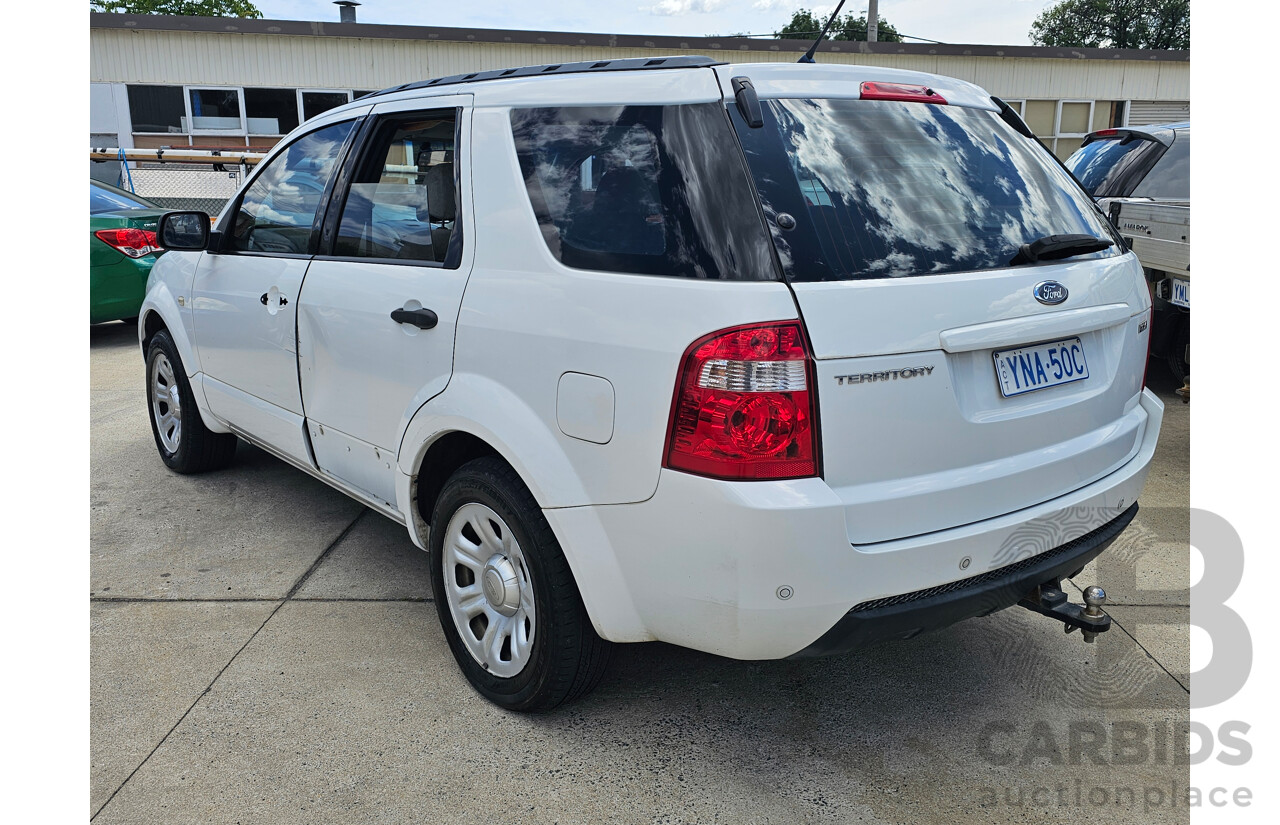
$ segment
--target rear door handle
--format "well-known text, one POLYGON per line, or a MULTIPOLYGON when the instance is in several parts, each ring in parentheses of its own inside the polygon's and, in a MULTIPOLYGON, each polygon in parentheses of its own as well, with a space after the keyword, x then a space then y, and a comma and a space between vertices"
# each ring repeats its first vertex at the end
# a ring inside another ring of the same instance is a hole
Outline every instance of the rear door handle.
POLYGON ((392 311, 390 316, 394 322, 411 324, 421 329, 432 329, 438 324, 438 316, 432 310, 424 308, 411 310, 402 308, 392 311))
MULTIPOLYGON (((260 297, 260 302, 265 306, 269 303, 269 293, 263 293, 260 297)), ((280 306, 284 306, 288 304, 286 296, 280 295, 278 301, 280 306)))

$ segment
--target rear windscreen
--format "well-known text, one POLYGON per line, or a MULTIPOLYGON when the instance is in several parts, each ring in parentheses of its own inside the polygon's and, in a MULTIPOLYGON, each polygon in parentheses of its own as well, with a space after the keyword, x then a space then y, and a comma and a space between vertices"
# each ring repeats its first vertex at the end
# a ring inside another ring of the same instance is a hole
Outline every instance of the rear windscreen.
MULTIPOLYGON (((1039 146, 1013 130, 995 112, 923 103, 837 99, 784 99, 763 101, 765 126, 751 130, 732 105, 729 109, 774 233, 774 241, 787 276, 794 281, 822 281, 914 276, 1009 267, 1020 246, 1053 234, 1085 234, 1113 241, 1107 222, 1066 172, 1039 146)), ((1118 246, 1091 257, 1119 254, 1118 246)))
POLYGON ((90 189, 91 193, 90 210, 91 214, 117 210, 156 208, 155 205, 145 200, 118 190, 91 185, 90 189))
POLYGON ((583 269, 709 279, 766 280, 778 278, 748 176, 721 104, 709 103, 667 106, 561 107, 511 110, 511 121, 516 150, 530 200, 550 252, 567 266, 583 269))
POLYGON ((1095 140, 1080 148, 1065 163, 1087 192, 1094 198, 1113 197, 1128 197, 1137 183, 1160 155, 1164 152, 1164 146, 1157 141, 1128 136, 1095 140))

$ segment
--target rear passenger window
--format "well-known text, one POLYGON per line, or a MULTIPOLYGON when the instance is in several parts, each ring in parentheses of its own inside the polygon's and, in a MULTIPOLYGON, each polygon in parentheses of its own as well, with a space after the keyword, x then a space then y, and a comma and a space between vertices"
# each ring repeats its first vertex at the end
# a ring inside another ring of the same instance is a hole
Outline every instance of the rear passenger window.
POLYGON ((422 112, 382 122, 371 139, 369 149, 353 177, 343 210, 333 254, 339 256, 439 263, 457 268, 461 250, 456 225, 455 138, 457 117, 454 109, 435 112, 422 112))
POLYGON ((570 180, 564 182, 567 198, 562 215, 564 227, 562 238, 575 247, 592 252, 643 255, 662 255, 666 250, 663 215, 658 192, 661 168, 654 136, 642 127, 635 126, 619 137, 617 143, 565 167, 570 180))
POLYGON ((258 174, 245 192, 231 227, 231 247, 237 251, 308 254, 312 227, 341 150, 354 124, 347 121, 323 128, 300 138, 270 161, 269 165, 258 174))
POLYGON ((778 278, 755 197, 722 105, 708 103, 677 106, 562 107, 512 110, 511 119, 517 154, 531 203, 550 252, 565 265, 576 268, 655 275, 742 280, 765 280, 778 278))

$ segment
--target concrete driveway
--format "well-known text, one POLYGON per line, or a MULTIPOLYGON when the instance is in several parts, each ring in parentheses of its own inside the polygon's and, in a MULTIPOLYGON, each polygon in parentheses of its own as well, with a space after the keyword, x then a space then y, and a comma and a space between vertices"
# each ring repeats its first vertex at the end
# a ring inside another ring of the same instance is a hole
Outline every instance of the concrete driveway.
POLYGON ((112 324, 91 328, 91 816, 99 823, 473 823, 1022 822, 1035 819, 1186 822, 1189 617, 1189 411, 1154 364, 1152 380, 1167 404, 1162 442, 1137 521, 1095 569, 1076 577, 1081 587, 1099 577, 1111 596, 1116 627, 1092 645, 1027 611, 1015 608, 926 636, 836 658, 790 662, 737 662, 656 643, 620 647, 600 688, 584 700, 547 715, 523 716, 498 710, 472 691, 457 670, 437 623, 424 558, 397 525, 256 449, 242 444, 233 468, 198 478, 173 475, 159 461, 146 417, 142 363, 133 328, 112 324))

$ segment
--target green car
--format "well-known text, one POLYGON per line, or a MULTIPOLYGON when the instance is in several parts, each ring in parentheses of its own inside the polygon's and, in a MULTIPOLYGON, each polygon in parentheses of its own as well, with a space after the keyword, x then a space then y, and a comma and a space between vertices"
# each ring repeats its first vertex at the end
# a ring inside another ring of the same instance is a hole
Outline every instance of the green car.
POLYGON ((138 316, 150 270, 161 250, 157 244, 155 232, 159 218, 166 210, 126 190, 91 180, 90 324, 94 324, 117 320, 133 320, 138 316))

